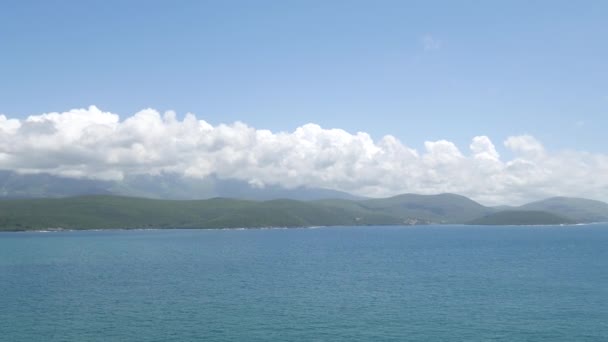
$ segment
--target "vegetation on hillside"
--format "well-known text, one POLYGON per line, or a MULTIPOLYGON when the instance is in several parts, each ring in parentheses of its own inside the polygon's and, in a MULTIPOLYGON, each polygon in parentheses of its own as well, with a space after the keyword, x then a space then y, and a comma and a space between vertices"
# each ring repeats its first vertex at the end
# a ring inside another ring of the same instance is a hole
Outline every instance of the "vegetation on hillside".
POLYGON ((527 210, 534 210, 543 211, 567 217, 577 222, 601 222, 608 221, 608 204, 604 202, 582 198, 560 197, 553 197, 547 199, 527 204, 520 207, 518 209, 527 210))
MULTIPOLYGON (((165 200, 101 195, 60 198, 0 200, 0 230, 35 230, 55 228, 72 229, 140 228, 224 228, 247 227, 294 227, 313 226, 364 225, 445 224, 463 223, 488 225, 553 224, 588 222, 596 218, 602 218, 601 205, 597 205, 595 213, 589 217, 582 216, 579 206, 580 199, 574 199, 572 208, 567 206, 568 201, 560 200, 560 214, 541 210, 512 209, 503 211, 495 208, 486 207, 465 197, 453 194, 427 195, 407 194, 383 199, 347 200, 343 199, 307 201, 282 199, 266 201, 259 201, 219 198, 204 200, 165 200), (565 215, 572 212, 580 214, 576 216, 565 215)), ((605 213, 608 218, 608 208, 605 213)))
POLYGON ((514 210, 508 210, 495 213, 471 221, 467 224, 478 225, 546 225, 569 224, 576 223, 571 219, 548 212, 538 211, 514 210))

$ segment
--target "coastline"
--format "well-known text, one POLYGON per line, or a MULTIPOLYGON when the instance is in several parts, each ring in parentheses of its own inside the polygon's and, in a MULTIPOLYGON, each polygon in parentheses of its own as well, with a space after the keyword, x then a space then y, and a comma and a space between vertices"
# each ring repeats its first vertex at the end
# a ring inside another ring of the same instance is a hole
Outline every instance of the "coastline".
POLYGON ((598 222, 581 223, 563 224, 520 224, 514 225, 510 224, 492 225, 460 224, 432 224, 410 225, 394 225, 390 224, 386 225, 381 224, 359 225, 327 225, 301 226, 253 227, 181 227, 169 228, 165 227, 149 228, 96 228, 88 229, 56 228, 9 230, 0 230, 0 233, 49 233, 80 232, 129 231, 164 231, 187 230, 197 230, 201 231, 216 230, 240 231, 251 230, 279 230, 302 229, 312 229, 335 228, 346 227, 350 228, 365 227, 396 227, 400 228, 427 227, 483 227, 487 228, 502 227, 520 228, 521 227, 530 228, 579 227, 608 224, 608 220, 598 222))

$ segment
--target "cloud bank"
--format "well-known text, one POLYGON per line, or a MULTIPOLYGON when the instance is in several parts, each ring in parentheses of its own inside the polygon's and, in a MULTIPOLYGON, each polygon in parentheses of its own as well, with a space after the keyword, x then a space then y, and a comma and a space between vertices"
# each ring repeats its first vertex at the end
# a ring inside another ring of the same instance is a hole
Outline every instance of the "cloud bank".
POLYGON ((519 203, 556 195, 575 196, 608 200, 608 155, 573 151, 548 152, 538 140, 529 135, 508 137, 503 145, 514 154, 510 160, 503 160, 490 139, 485 136, 474 137, 467 151, 462 151, 453 143, 445 140, 425 142, 423 151, 412 150, 390 134, 376 141, 363 131, 353 134, 340 129, 325 129, 315 124, 306 124, 291 132, 274 132, 254 128, 240 122, 213 126, 189 113, 179 121, 174 112, 160 113, 152 109, 143 110, 123 120, 118 116, 92 106, 87 109, 77 109, 66 112, 33 115, 21 120, 0 115, 0 168, 25 173, 48 173, 62 176, 111 180, 121 180, 125 175, 171 173, 200 179, 213 174, 220 178, 244 180, 258 186, 268 185, 325 187, 368 196, 388 196, 406 192, 426 194, 449 192, 465 195, 486 204, 519 203))

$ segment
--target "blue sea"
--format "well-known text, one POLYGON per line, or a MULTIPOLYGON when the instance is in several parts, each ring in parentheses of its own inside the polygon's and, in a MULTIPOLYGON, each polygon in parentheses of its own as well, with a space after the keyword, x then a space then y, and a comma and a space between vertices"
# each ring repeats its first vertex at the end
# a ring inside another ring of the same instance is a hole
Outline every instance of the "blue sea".
POLYGON ((437 226, 391 227, 341 227, 306 229, 84 231, 0 233, 0 341, 375 341, 608 341, 608 224, 581 226, 511 227, 437 226))

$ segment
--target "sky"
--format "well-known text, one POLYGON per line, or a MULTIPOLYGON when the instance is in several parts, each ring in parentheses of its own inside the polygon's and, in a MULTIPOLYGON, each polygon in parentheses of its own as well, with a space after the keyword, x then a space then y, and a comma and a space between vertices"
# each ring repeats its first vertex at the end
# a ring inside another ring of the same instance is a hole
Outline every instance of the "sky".
POLYGON ((520 202, 551 195, 576 195, 608 201, 608 146, 605 131, 608 126, 608 2, 602 1, 114 1, 7 1, 0 6, 0 167, 25 172, 46 172, 77 177, 118 178, 130 172, 171 172, 202 177, 211 173, 267 184, 324 186, 366 195, 382 196, 403 192, 458 192, 487 203, 520 202), (155 141, 140 135, 136 122, 158 132, 155 141), (167 138, 171 141, 170 158, 160 155, 167 138), (97 134, 116 140, 100 148, 97 134), (45 156, 44 164, 31 156, 45 156), (257 146, 259 154, 247 157, 257 146), (223 150, 221 157, 211 155, 223 150))

